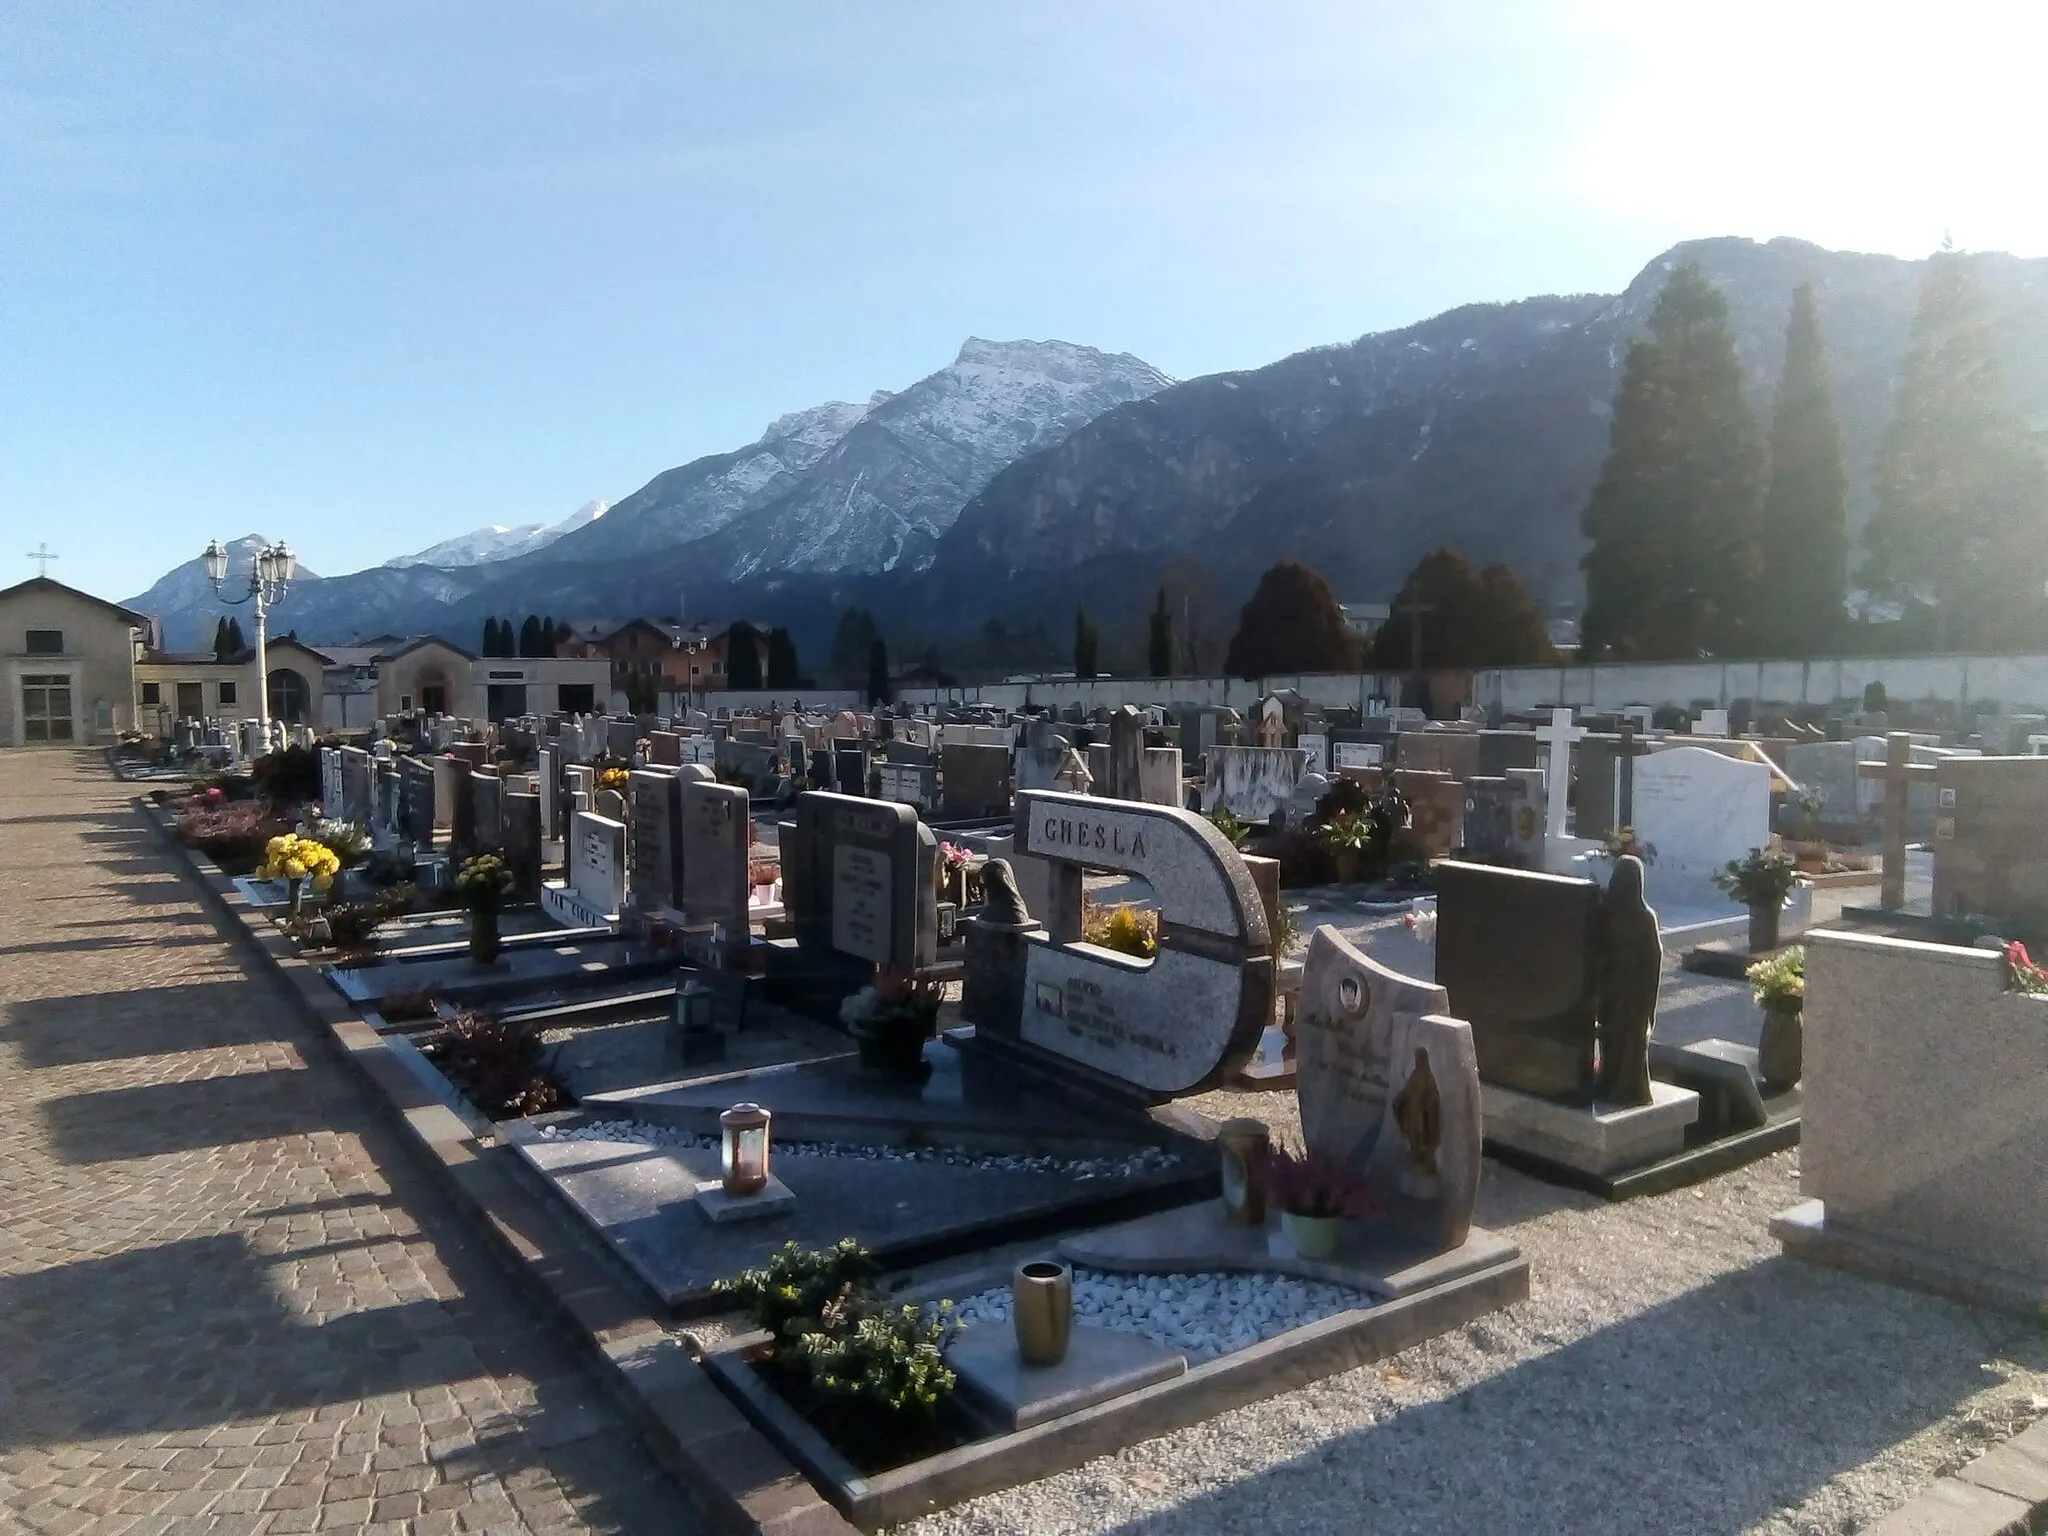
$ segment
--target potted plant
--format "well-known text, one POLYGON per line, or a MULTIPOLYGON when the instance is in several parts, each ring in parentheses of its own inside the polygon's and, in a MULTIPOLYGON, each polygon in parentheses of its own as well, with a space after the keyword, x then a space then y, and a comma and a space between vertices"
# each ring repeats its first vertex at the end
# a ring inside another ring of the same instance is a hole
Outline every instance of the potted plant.
POLYGON ((861 1068, 905 1078, 924 1076, 923 1045, 935 1035, 943 984, 918 980, 907 973, 877 967, 874 982, 847 997, 841 1005, 840 1019, 856 1041, 861 1068))
POLYGON ((2010 986, 2013 990, 2035 996, 2048 996, 2048 970, 2032 960, 2024 943, 2013 941, 2006 948, 2010 986))
POLYGON ((1278 1210, 1281 1231, 1301 1258, 1328 1258, 1336 1251, 1344 1220, 1361 1220, 1375 1213, 1377 1205, 1368 1182, 1352 1168, 1313 1150, 1298 1152, 1277 1145, 1268 1153, 1263 1176, 1268 1204, 1278 1210))
POLYGON ((1137 908, 1127 902, 1107 911, 1090 903, 1085 908, 1083 918, 1083 937, 1086 942, 1137 958, 1149 960, 1156 957, 1159 945, 1159 914, 1154 910, 1137 908))
POLYGON ((326 891, 341 869, 334 853, 322 844, 292 832, 269 838, 266 845, 264 863, 258 871, 258 879, 285 879, 289 886, 291 915, 298 916, 301 912, 304 891, 309 880, 316 891, 326 891))
POLYGON ((1356 882, 1360 877, 1363 855, 1374 841, 1374 830, 1371 824, 1370 813, 1357 814, 1341 812, 1321 829, 1320 836, 1333 852, 1339 882, 1347 884, 1356 882))
POLYGON ((1750 923, 1749 946, 1751 953, 1763 953, 1778 947, 1780 915, 1797 877, 1797 864, 1783 853, 1757 848, 1740 860, 1731 860, 1714 878, 1715 885, 1729 894, 1733 900, 1748 907, 1750 923))
POLYGON ((942 840, 939 844, 935 875, 939 899, 952 901, 962 910, 966 910, 966 872, 974 856, 968 848, 942 840))
POLYGON ((1755 999, 1764 1012, 1758 1052, 1758 1071, 1766 1086, 1787 1089, 1799 1081, 1803 1065, 1804 945, 1795 945, 1748 966, 1746 973, 1755 999))
POLYGON ((486 853, 473 856, 465 861, 455 883, 458 904, 469 914, 469 953, 471 960, 484 965, 497 959, 501 946, 498 917, 514 885, 512 872, 499 854, 486 853))

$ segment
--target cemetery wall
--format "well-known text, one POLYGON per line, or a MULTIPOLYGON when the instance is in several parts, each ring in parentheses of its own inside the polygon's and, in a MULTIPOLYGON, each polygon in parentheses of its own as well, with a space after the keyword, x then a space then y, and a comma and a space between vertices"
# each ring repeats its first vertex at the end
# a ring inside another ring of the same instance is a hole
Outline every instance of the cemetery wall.
MULTIPOLYGON (((1016 710, 1032 707, 1060 708, 1077 703, 1085 710, 1168 703, 1234 708, 1248 716, 1262 698, 1279 689, 1293 689, 1309 702, 1325 707, 1350 707, 1364 710, 1367 698, 1376 696, 1399 702, 1402 675, 1371 672, 1277 675, 1256 679, 1193 676, 1074 679, 965 686, 941 689, 904 689, 898 700, 913 704, 977 704, 1016 710)), ((1465 696, 1470 673, 1458 670, 1427 673, 1432 700, 1454 705, 1465 696)))
POLYGON ((1882 683, 1889 697, 1899 700, 1996 701, 2007 710, 2048 703, 2048 656, 1931 656, 1830 658, 1801 661, 1740 661, 1685 663, 1605 663, 1581 666, 1492 669, 1474 673, 1473 698, 1479 706, 1525 711, 1559 704, 1606 709, 1632 705, 1686 704, 1709 699, 1719 708, 1743 698, 1770 703, 1823 705, 1845 700, 1860 701, 1868 683, 1882 683))
POLYGON ((806 711, 826 713, 842 710, 861 711, 868 707, 867 694, 858 690, 836 690, 820 688, 786 688, 755 690, 716 690, 691 694, 689 690, 665 691, 664 698, 672 698, 674 711, 679 714, 685 707, 706 709, 715 716, 721 711, 737 714, 790 709, 800 704, 806 711))

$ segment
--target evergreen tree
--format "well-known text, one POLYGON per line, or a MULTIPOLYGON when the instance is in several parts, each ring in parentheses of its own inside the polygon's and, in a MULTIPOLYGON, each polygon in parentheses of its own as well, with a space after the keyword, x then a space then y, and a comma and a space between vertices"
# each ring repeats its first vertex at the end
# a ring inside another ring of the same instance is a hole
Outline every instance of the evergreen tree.
POLYGON ((558 637, 557 628, 552 616, 542 618, 539 638, 540 645, 536 655, 551 658, 558 654, 558 637))
POLYGON ((792 636, 786 627, 778 626, 770 630, 767 639, 767 671, 766 686, 772 689, 788 689, 800 686, 799 660, 792 636))
POLYGON ((1241 611, 1238 626, 1230 641, 1224 665, 1227 673, 1249 679, 1274 674, 1354 670, 1359 662, 1359 649, 1327 581, 1310 567, 1293 560, 1281 560, 1266 571, 1241 611))
POLYGON ((1787 329, 1784 367, 1772 415, 1769 477, 1761 523, 1771 554, 1759 573, 1756 648, 1761 654, 1808 657, 1825 653, 1839 642, 1844 618, 1843 599, 1847 573, 1849 482, 1811 283, 1802 283, 1795 291, 1787 329))
POLYGON ((749 622, 742 620, 731 625, 727 632, 726 657, 726 674, 729 687, 736 690, 759 690, 762 684, 761 661, 759 650, 760 632, 749 622))
POLYGON ((1149 617, 1147 641, 1148 673, 1154 677, 1170 676, 1173 669, 1173 646, 1172 623, 1163 584, 1159 589, 1155 608, 1149 617))
POLYGON ((230 616, 227 623, 227 635, 229 656, 238 656, 246 652, 249 648, 240 625, 238 616, 230 616))
POLYGON ((480 650, 482 656, 494 656, 498 654, 498 622, 494 615, 485 619, 480 650))
POLYGON ((2006 401, 2002 374, 1976 273, 1970 258, 1946 249, 1929 260, 1900 380, 1895 411, 1879 447, 1874 476, 1877 505, 1864 535, 1870 558, 1864 574, 1871 588, 1932 608, 1937 647, 2023 643, 2039 619, 2044 575, 2048 573, 2048 501, 2040 450, 2006 401))
POLYGON ((870 641, 867 670, 867 696, 871 705, 889 702, 892 696, 889 661, 886 643, 881 636, 877 635, 870 641))
POLYGON ((216 660, 224 660, 232 653, 229 639, 227 615, 222 615, 217 618, 217 622, 211 648, 216 660))
POLYGON ((857 607, 843 610, 836 625, 829 655, 830 670, 843 685, 853 687, 866 675, 870 662, 873 642, 878 637, 878 628, 872 614, 857 607))
POLYGON ((1540 611, 1528 590, 1510 568, 1500 563, 1475 572, 1459 551, 1445 546, 1424 556, 1411 571, 1394 600, 1390 618, 1373 639, 1368 654, 1370 667, 1381 672, 1405 672, 1419 668, 1412 655, 1415 626, 1411 611, 1418 602, 1426 608, 1421 618, 1422 654, 1419 669, 1484 667, 1552 663, 1556 658, 1540 611))
POLYGON ((1096 627, 1083 608, 1077 606, 1074 645, 1074 669, 1077 679, 1092 679, 1098 674, 1099 648, 1099 634, 1096 627))
POLYGON ((524 658, 538 657, 541 653, 541 636, 539 615, 529 614, 523 621, 520 627, 518 639, 518 654, 524 658))
POLYGON ((1670 276, 1648 321, 1648 335, 1631 342, 1614 405, 1608 455, 1581 522, 1591 546, 1583 559, 1587 597, 1583 631, 1588 654, 1635 658, 1676 658, 1739 650, 1750 644, 1756 607, 1762 465, 1757 424, 1746 397, 1723 294, 1689 263, 1670 276))

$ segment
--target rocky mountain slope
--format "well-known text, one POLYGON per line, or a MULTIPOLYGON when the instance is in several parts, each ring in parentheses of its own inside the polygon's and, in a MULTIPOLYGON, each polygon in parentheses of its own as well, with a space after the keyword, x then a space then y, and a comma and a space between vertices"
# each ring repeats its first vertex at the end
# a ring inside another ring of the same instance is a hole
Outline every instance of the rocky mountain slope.
POLYGON ((432 566, 449 569, 479 565, 514 558, 545 548, 566 534, 596 522, 606 514, 610 504, 594 500, 585 504, 569 517, 556 524, 491 525, 439 542, 411 555, 399 556, 384 563, 389 567, 432 566))

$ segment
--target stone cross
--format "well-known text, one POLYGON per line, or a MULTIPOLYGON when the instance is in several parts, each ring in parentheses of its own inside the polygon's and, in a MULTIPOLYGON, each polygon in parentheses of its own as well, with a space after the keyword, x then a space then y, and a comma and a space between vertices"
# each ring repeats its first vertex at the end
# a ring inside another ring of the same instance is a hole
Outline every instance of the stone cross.
POLYGON ((1910 760, 1913 743, 1911 733, 1894 731, 1887 734, 1887 757, 1883 763, 1863 762, 1856 767, 1859 777, 1884 781, 1882 876, 1879 906, 1884 910, 1901 910, 1905 904, 1906 851, 1909 786, 1914 779, 1933 780, 1936 772, 1934 764, 1915 764, 1910 760))
POLYGON ((1552 710, 1550 724, 1535 733, 1538 739, 1549 747, 1549 760, 1546 772, 1546 837, 1554 840, 1564 836, 1569 788, 1572 744, 1590 734, 1585 728, 1574 726, 1572 709, 1561 708, 1552 710))

